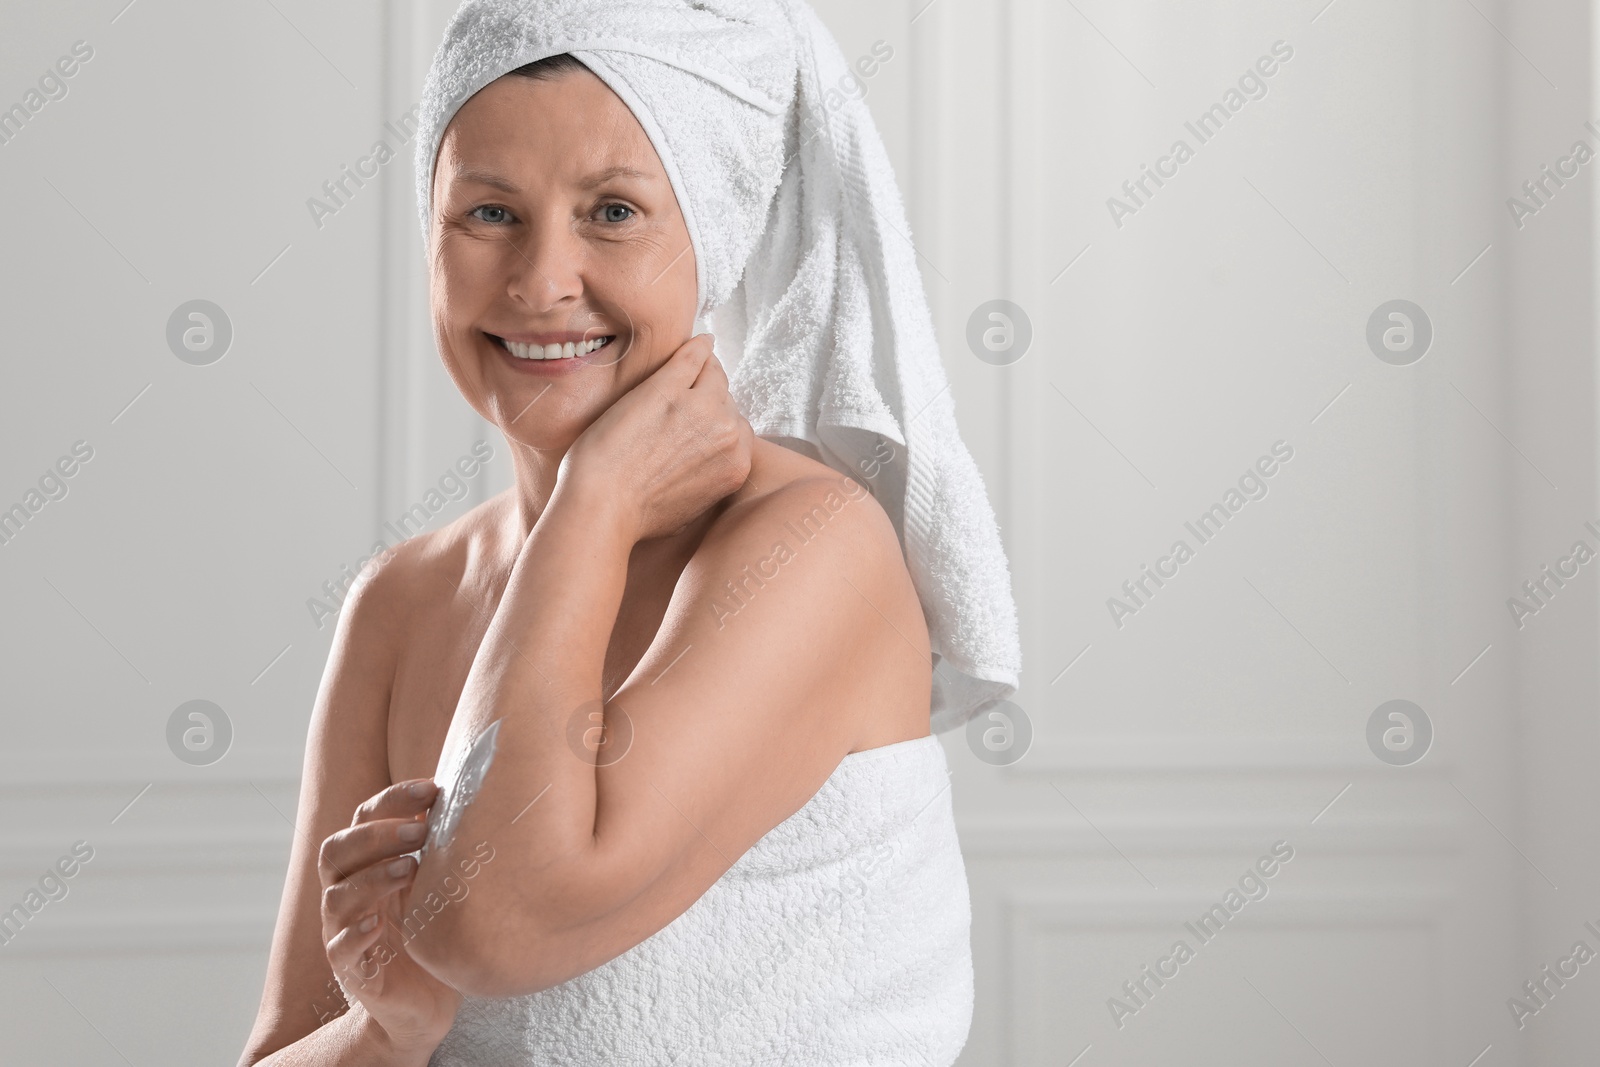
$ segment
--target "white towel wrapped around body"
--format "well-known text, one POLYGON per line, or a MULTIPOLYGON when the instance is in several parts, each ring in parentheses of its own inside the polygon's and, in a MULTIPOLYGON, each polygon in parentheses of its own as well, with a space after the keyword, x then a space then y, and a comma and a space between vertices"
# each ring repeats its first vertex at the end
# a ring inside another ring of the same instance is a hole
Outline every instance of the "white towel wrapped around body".
POLYGON ((947 761, 936 735, 849 754, 807 804, 761 839, 680 917, 627 952, 566 983, 520 998, 467 998, 429 1067, 666 1067, 735 1067, 787 1063, 816 1067, 950 1067, 966 1041, 974 1005, 969 889, 954 825, 947 761))
POLYGON ((710 326, 730 375, 730 389, 756 433, 807 453, 869 486, 894 523, 928 623, 934 656, 930 718, 933 732, 953 729, 1018 689, 1021 647, 1007 561, 978 467, 961 439, 902 200, 882 141, 863 99, 836 92, 854 74, 832 36, 805 0, 465 0, 448 27, 423 89, 417 141, 417 195, 425 242, 430 234, 430 195, 438 148, 449 119, 472 94, 519 65, 570 52, 614 90, 641 123, 671 180, 695 253, 699 299, 697 330, 710 326))

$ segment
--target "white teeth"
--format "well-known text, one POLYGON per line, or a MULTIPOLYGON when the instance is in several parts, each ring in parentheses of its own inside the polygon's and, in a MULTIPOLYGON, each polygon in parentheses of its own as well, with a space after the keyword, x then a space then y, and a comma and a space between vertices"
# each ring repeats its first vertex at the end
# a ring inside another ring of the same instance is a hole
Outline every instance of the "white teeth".
POLYGON ((500 339, 496 339, 514 356, 521 359, 550 359, 573 358, 587 354, 601 347, 610 341, 612 337, 601 337, 579 343, 552 344, 541 346, 500 339))

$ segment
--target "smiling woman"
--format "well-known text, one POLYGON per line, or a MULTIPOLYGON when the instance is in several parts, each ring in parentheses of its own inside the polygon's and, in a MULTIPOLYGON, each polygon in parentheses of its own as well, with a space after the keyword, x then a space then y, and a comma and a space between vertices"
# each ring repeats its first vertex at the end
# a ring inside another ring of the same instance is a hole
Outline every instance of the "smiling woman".
POLYGON ((820 95, 844 60, 803 0, 682 9, 659 0, 526 6, 470 0, 457 14, 429 77, 418 163, 437 350, 462 397, 506 436, 515 485, 444 529, 409 539, 351 587, 313 716, 297 833, 259 1019, 241 1063, 636 1064, 668 1062, 953 1063, 973 1010, 969 904, 943 751, 929 728, 961 725, 989 699, 1014 691, 1014 616, 983 632, 1009 591, 987 501, 939 497, 931 455, 940 448, 958 488, 976 477, 950 417, 935 351, 922 350, 913 380, 900 335, 930 330, 925 301, 871 287, 889 274, 883 249, 857 244, 840 226, 865 206, 807 204, 809 238, 784 219, 800 190, 840 189, 841 164, 795 137, 827 120, 882 155, 865 109, 828 117, 820 95), (778 354, 817 378, 863 385, 794 413, 781 398, 736 397, 700 318, 723 305, 743 305, 733 344, 756 369, 778 354), (773 347, 752 319, 785 310, 844 351, 825 356, 813 338, 773 347), (858 449, 875 457, 879 496, 849 477, 858 449), (861 333, 880 337, 896 364, 876 379, 861 333), (331 978, 350 1003, 335 1019, 313 1006, 331 978), (934 547, 928 525, 942 520, 967 535, 934 547), (1001 584, 967 584, 998 565, 1001 584))

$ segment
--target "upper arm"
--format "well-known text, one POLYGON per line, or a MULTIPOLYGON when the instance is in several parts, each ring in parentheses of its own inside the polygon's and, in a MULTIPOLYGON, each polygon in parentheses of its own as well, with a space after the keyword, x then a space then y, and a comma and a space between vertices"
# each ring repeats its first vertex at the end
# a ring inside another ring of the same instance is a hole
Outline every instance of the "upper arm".
POLYGON ((859 735, 870 709, 845 703, 864 688, 850 681, 884 670, 886 657, 907 657, 911 670, 928 669, 927 636, 892 525, 876 501, 857 482, 830 478, 796 482, 748 503, 749 513, 709 534, 683 572, 654 642, 625 683, 606 704, 605 718, 613 740, 631 736, 626 753, 596 767, 598 801, 593 846, 564 876, 562 923, 546 922, 538 952, 515 955, 517 947, 485 935, 477 944, 505 946, 506 958, 495 965, 506 988, 544 988, 598 966, 653 934, 689 908, 757 840, 800 808, 820 787, 859 735), (918 626, 906 626, 907 597, 918 626))
POLYGON ((387 708, 393 671, 393 640, 387 629, 395 615, 385 605, 394 576, 384 572, 396 563, 392 558, 381 570, 364 572, 351 587, 340 614, 310 723, 288 870, 275 929, 262 1001, 241 1064, 249 1064, 304 1037, 347 1008, 333 975, 322 940, 318 859, 323 840, 350 825, 357 805, 390 784, 386 743, 387 708))

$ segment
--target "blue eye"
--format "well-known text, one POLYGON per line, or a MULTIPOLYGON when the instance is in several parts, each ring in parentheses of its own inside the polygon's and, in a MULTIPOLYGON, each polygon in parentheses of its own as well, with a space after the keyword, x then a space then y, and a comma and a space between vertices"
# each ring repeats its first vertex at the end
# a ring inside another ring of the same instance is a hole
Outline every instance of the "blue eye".
POLYGON ((613 211, 623 211, 628 213, 628 215, 620 218, 612 216, 608 214, 603 215, 604 221, 615 223, 619 223, 627 221, 634 214, 634 210, 626 205, 614 202, 602 205, 601 210, 604 214, 613 211))
MULTIPOLYGON (((495 211, 500 212, 509 217, 509 212, 504 208, 497 205, 484 205, 474 209, 468 214, 473 217, 480 217, 477 212, 488 211, 495 211)), ((485 218, 481 221, 490 222, 495 221, 485 218)))

